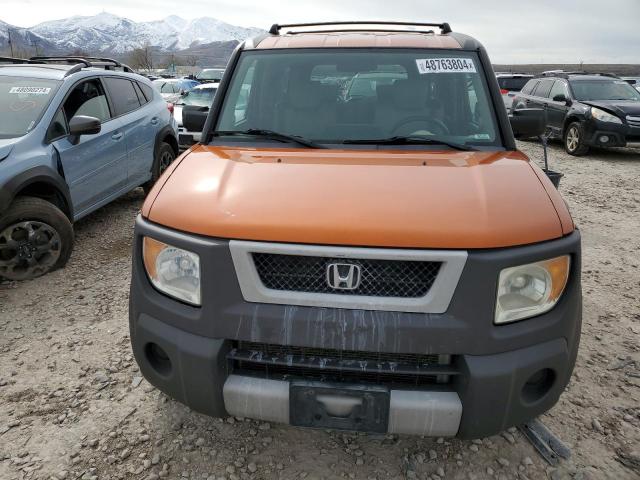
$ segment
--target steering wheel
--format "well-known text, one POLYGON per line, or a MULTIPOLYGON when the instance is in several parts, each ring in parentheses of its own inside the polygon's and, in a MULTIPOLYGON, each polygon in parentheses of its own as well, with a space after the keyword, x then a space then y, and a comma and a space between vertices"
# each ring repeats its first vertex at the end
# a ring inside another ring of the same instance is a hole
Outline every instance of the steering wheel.
POLYGON ((450 132, 446 124, 437 118, 425 116, 411 116, 400 121, 392 128, 392 135, 410 135, 416 131, 427 130, 435 134, 444 135, 449 135, 450 132), (420 128, 415 128, 411 130, 407 129, 405 130, 406 134, 399 131, 410 124, 420 124, 420 128))

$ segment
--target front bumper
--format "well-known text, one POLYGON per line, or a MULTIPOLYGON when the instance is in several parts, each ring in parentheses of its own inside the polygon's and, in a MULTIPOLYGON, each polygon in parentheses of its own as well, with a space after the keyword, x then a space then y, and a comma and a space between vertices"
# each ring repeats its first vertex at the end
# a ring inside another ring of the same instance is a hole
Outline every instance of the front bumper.
POLYGON ((580 262, 580 239, 578 231, 562 239, 524 247, 469 252, 468 260, 448 310, 443 314, 400 313, 249 303, 242 299, 227 241, 188 235, 163 228, 139 218, 136 225, 130 305, 130 326, 133 351, 143 374, 153 385, 197 411, 214 416, 234 415, 290 423, 290 380, 257 378, 235 370, 229 356, 239 341, 314 348, 407 354, 439 354, 455 356, 456 375, 448 383, 416 388, 390 387, 389 417, 386 432, 476 438, 493 434, 536 417, 553 406, 569 381, 577 353, 581 322, 580 262), (569 253, 572 257, 571 276, 563 297, 553 310, 536 318, 497 327, 492 324, 497 274, 503 267, 526 263, 569 253), (203 306, 197 308, 177 302, 157 292, 148 281, 141 260, 141 241, 143 234, 197 252, 202 262, 203 306), (540 371, 548 372, 545 388, 538 392, 527 383, 540 371), (155 346, 159 346, 164 356, 158 357, 155 346))
POLYGON ((628 144, 634 144, 640 142, 640 126, 634 126, 626 124, 617 124, 599 121, 600 120, 588 120, 585 125, 586 142, 589 146, 602 147, 624 147, 628 144))

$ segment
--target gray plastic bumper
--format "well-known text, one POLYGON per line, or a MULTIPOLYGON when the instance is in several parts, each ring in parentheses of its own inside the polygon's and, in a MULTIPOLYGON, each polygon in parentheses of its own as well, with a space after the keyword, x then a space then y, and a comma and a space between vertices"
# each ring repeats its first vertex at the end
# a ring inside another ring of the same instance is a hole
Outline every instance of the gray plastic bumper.
MULTIPOLYGON (((421 391, 390 390, 388 433, 432 436, 455 436, 458 431, 462 414, 462 405, 457 392, 421 391)), ((226 380, 223 390, 225 408, 230 415, 288 424, 290 419, 289 402, 290 383, 286 381, 265 379, 231 374, 226 380)), ((337 410, 344 407, 344 401, 336 395, 331 406, 337 410)), ((326 397, 323 402, 327 403, 326 397)))

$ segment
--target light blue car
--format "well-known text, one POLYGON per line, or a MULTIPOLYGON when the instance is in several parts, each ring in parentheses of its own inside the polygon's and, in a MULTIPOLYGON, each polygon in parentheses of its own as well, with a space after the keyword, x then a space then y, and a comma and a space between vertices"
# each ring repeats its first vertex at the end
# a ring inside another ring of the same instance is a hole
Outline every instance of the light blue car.
POLYGON ((0 57, 0 277, 16 280, 33 278, 65 265, 73 248, 73 222, 139 186, 148 190, 178 154, 177 125, 165 102, 149 80, 132 72, 129 68, 109 59, 86 59, 51 57, 35 57, 29 61, 0 57))

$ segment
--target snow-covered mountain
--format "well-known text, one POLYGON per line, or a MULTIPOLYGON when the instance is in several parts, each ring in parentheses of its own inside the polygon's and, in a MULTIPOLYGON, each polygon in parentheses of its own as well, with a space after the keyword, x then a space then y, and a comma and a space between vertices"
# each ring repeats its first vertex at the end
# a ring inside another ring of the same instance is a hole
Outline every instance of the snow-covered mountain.
POLYGON ((187 20, 174 15, 159 21, 145 22, 135 22, 126 18, 104 12, 94 16, 75 16, 60 20, 44 22, 28 29, 32 33, 50 42, 62 50, 74 50, 79 49, 90 52, 102 52, 123 53, 135 48, 147 45, 166 50, 181 50, 195 45, 219 41, 240 40, 261 33, 260 29, 235 26, 210 17, 204 17, 192 20, 187 20))
POLYGON ((8 40, 11 39, 14 55, 31 54, 36 55, 36 48, 39 54, 45 51, 53 53, 56 49, 55 45, 26 28, 16 27, 0 20, 0 51, 3 54, 9 54, 12 50, 8 40))

